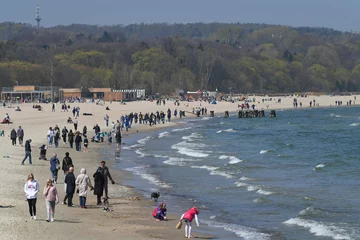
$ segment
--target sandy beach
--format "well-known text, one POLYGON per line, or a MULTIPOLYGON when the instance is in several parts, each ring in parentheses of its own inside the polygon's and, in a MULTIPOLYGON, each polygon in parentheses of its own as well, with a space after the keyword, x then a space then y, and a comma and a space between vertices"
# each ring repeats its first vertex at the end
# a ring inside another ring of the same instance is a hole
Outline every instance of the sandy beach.
MULTIPOLYGON (((100 148, 109 147, 106 143, 90 143, 88 152, 78 152, 61 142, 58 148, 50 148, 47 152, 48 160, 55 151, 61 162, 67 151, 74 161, 76 177, 79 173, 80 168, 85 168, 93 183, 92 175, 99 165, 101 160, 106 160, 116 184, 109 186, 110 204, 114 211, 110 212, 103 212, 101 208, 95 206, 97 197, 90 193, 87 198, 89 209, 79 209, 78 196, 74 195, 75 208, 69 208, 60 204, 56 205, 55 222, 51 223, 46 222, 46 212, 45 203, 42 191, 47 179, 51 177, 49 169, 49 161, 39 160, 39 146, 47 143, 46 136, 48 128, 58 125, 61 130, 65 125, 69 129, 74 129, 72 124, 66 124, 67 117, 72 117, 71 111, 62 113, 60 104, 56 104, 56 111, 52 113, 51 104, 41 104, 43 112, 33 108, 32 104, 12 104, 10 108, 0 108, 0 115, 3 119, 8 112, 13 124, 0 124, 0 130, 5 130, 5 136, 0 138, 0 149, 3 166, 0 171, 2 178, 0 193, 2 197, 0 202, 1 208, 0 223, 1 239, 49 238, 54 239, 98 239, 102 238, 141 239, 183 239, 183 230, 176 230, 175 226, 180 216, 170 215, 168 222, 155 222, 151 215, 153 203, 148 199, 144 199, 136 190, 122 185, 122 178, 126 173, 111 169, 111 158, 100 155, 100 148), (29 173, 33 173, 40 186, 37 204, 37 212, 38 221, 30 220, 23 188, 29 173), (25 133, 24 141, 32 138, 32 155, 33 165, 29 165, 27 160, 24 165, 20 165, 25 153, 24 148, 19 145, 12 146, 9 137, 11 129, 16 129, 21 125, 25 133), (22 108, 20 112, 14 110, 18 106, 22 108), (133 200, 138 196, 141 200, 133 200)), ((165 106, 157 106, 155 102, 148 102, 129 102, 125 105, 114 102, 101 106, 94 103, 68 103, 71 107, 80 106, 79 129, 87 125, 89 136, 93 135, 92 127, 96 124, 100 125, 102 131, 110 130, 111 122, 117 120, 120 116, 134 112, 141 113, 161 111, 166 112, 168 108, 186 111, 186 117, 196 117, 191 113, 193 108, 206 106, 208 113, 213 110, 216 114, 223 115, 224 111, 235 112, 239 110, 238 105, 242 102, 219 102, 215 105, 204 102, 180 102, 180 106, 176 106, 171 102, 167 102, 165 106), (110 126, 106 129, 104 117, 107 113, 110 118, 110 126), (93 116, 83 116, 82 113, 91 113, 93 116), (109 111, 105 110, 106 105, 111 109, 109 111)), ((309 107, 309 102, 315 100, 317 107, 335 107, 335 101, 343 101, 343 107, 350 100, 358 106, 359 96, 325 96, 318 96, 298 97, 298 102, 302 102, 302 108, 309 107)), ((252 96, 248 99, 255 99, 256 109, 293 109, 293 97, 271 97, 252 96), (277 102, 281 98, 281 103, 277 102)), ((153 126, 135 124, 129 131, 123 133, 123 140, 126 144, 126 134, 140 133, 165 127, 174 127, 179 121, 153 126)), ((64 196, 63 172, 59 170, 59 180, 56 186, 61 200, 64 196)), ((211 239, 213 236, 199 235, 195 231, 194 235, 203 239, 211 239)))

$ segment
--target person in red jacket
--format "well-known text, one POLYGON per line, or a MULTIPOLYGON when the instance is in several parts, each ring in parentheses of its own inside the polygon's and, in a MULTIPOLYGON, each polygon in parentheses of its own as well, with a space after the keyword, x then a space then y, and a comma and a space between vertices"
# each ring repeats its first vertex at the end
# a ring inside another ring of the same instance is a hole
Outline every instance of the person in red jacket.
POLYGON ((152 214, 153 216, 156 220, 157 221, 165 220, 167 219, 166 214, 167 213, 166 204, 167 203, 163 202, 155 209, 154 210, 152 214))
POLYGON ((193 207, 190 209, 181 216, 180 221, 184 220, 185 224, 186 222, 185 231, 185 238, 192 238, 191 234, 192 226, 192 221, 195 217, 195 221, 198 228, 199 228, 199 223, 198 218, 199 210, 195 207, 193 207))

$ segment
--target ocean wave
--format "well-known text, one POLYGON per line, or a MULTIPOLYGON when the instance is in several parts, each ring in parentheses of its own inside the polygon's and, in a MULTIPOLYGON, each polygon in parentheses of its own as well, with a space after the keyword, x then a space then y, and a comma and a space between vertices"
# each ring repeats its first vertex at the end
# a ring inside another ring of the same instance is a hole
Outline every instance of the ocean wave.
POLYGON ((230 129, 222 130, 217 131, 216 133, 228 132, 233 133, 233 132, 237 132, 237 131, 231 128, 230 129))
POLYGON ((169 157, 169 159, 162 162, 164 163, 164 164, 176 166, 187 166, 187 162, 193 162, 197 160, 189 159, 179 158, 173 157, 169 157))
POLYGON ((271 239, 271 235, 270 234, 258 232, 257 230, 252 228, 234 224, 229 224, 213 221, 211 221, 203 220, 204 223, 212 227, 221 228, 227 231, 235 233, 237 236, 245 240, 267 240, 271 239))
POLYGON ((315 235, 316 236, 320 236, 329 237, 335 240, 352 240, 353 238, 349 235, 347 234, 345 229, 340 228, 334 224, 332 223, 324 223, 311 220, 307 220, 299 218, 292 218, 288 220, 283 223, 289 225, 294 225, 302 227, 309 229, 309 232, 315 235))
POLYGON ((224 159, 228 159, 230 160, 228 164, 236 164, 244 161, 242 160, 241 160, 234 156, 221 155, 219 158, 219 159, 224 160, 224 159))
POLYGON ((229 178, 234 178, 232 177, 234 176, 229 173, 222 171, 218 171, 219 167, 216 167, 204 165, 205 166, 191 166, 191 168, 204 169, 208 170, 209 172, 210 170, 210 175, 214 175, 221 176, 231 179, 229 178))
POLYGON ((203 158, 209 156, 210 151, 206 151, 206 152, 199 149, 197 148, 201 148, 207 146, 205 145, 200 143, 195 145, 196 149, 195 150, 194 145, 193 143, 189 143, 185 141, 178 143, 171 146, 171 148, 177 150, 180 154, 192 157, 199 158, 203 158))
POLYGON ((269 150, 262 150, 261 149, 260 154, 265 154, 269 152, 269 150))
POLYGON ((264 202, 264 199, 261 197, 257 198, 252 201, 255 203, 259 203, 264 202))
POLYGON ((312 207, 307 207, 306 209, 302 210, 299 212, 299 216, 304 217, 315 216, 319 216, 323 215, 323 211, 322 210, 311 206, 312 207))
POLYGON ((178 132, 185 131, 191 129, 191 127, 185 127, 187 128, 173 129, 172 132, 178 132))
POLYGON ((358 123, 353 123, 348 126, 350 126, 355 127, 360 125, 359 121, 358 123))
POLYGON ((202 121, 206 121, 211 119, 211 117, 205 117, 201 118, 202 121))
POLYGON ((197 133, 192 133, 191 135, 187 136, 183 136, 182 138, 183 140, 192 141, 195 139, 199 139, 203 137, 199 134, 197 133))
POLYGON ((150 141, 152 137, 148 136, 149 137, 146 137, 137 141, 139 144, 144 145, 146 144, 147 141, 148 143, 149 139, 150 141))
POLYGON ((316 170, 324 168, 326 165, 324 164, 319 164, 314 168, 312 169, 315 170, 316 170))
POLYGON ((246 177, 241 177, 240 180, 243 181, 251 181, 254 179, 246 177))
POLYGON ((134 152, 139 155, 141 155, 138 157, 142 157, 149 156, 141 151, 143 149, 138 149, 134 152))
POLYGON ((237 187, 244 187, 250 192, 256 192, 257 194, 264 195, 271 195, 275 193, 267 190, 264 190, 262 186, 248 184, 243 182, 238 181, 234 183, 237 187))
POLYGON ((340 115, 336 115, 335 113, 331 113, 330 116, 333 117, 337 117, 338 118, 343 116, 340 115))
POLYGON ((168 132, 163 132, 159 134, 158 138, 163 138, 168 136, 171 134, 168 132))
POLYGON ((164 182, 163 182, 156 177, 156 176, 146 173, 146 169, 142 166, 138 166, 136 167, 123 169, 130 172, 132 172, 137 175, 138 175, 142 178, 146 180, 150 183, 160 187, 163 188, 169 188, 173 187, 169 185, 164 182))

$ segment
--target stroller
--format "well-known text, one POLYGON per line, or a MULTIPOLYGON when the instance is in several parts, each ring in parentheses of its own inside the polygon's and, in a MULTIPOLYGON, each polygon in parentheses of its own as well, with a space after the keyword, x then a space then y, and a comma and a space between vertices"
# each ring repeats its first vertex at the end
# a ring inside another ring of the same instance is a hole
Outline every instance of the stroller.
POLYGON ((47 149, 46 145, 42 145, 39 149, 40 149, 40 155, 39 160, 47 160, 46 155, 47 149))

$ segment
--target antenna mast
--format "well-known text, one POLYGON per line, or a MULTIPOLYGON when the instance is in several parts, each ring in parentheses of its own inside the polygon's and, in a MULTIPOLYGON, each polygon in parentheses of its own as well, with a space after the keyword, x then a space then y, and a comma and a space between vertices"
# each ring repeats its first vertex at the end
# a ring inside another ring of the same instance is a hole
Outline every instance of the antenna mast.
POLYGON ((39 5, 37 5, 36 16, 35 21, 36 19, 37 25, 37 32, 39 32, 41 19, 40 14, 40 9, 39 5))

